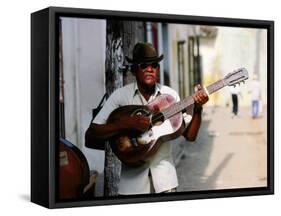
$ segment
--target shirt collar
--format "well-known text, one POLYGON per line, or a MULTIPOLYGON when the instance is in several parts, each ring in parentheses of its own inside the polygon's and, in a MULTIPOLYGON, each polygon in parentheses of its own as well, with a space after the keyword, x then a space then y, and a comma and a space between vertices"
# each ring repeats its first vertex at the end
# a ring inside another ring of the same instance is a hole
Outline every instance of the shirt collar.
MULTIPOLYGON (((156 82, 155 88, 155 92, 152 94, 158 96, 160 93, 161 95, 161 84, 157 83, 156 82)), ((139 93, 139 88, 138 90, 137 82, 134 82, 134 84, 133 89, 134 87, 133 96, 134 96, 139 93)))

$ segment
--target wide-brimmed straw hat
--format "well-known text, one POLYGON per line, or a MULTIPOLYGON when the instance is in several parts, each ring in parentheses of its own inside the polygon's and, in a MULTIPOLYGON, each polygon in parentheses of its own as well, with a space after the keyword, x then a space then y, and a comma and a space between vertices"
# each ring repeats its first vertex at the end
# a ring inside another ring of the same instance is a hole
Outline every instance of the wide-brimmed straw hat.
POLYGON ((158 56, 157 52, 151 43, 140 43, 140 42, 136 44, 133 49, 133 57, 132 59, 126 56, 126 60, 130 63, 134 64, 143 63, 147 63, 160 62, 164 57, 164 55, 163 54, 159 56, 158 56))

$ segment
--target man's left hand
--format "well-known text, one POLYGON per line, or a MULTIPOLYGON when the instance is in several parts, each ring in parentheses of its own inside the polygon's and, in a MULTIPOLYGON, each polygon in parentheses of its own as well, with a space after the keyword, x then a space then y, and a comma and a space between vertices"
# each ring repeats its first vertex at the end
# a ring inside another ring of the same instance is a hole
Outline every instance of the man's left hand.
POLYGON ((209 99, 208 95, 204 90, 200 84, 197 84, 195 87, 195 92, 193 96, 193 97, 195 104, 196 107, 202 107, 202 105, 206 103, 209 99))

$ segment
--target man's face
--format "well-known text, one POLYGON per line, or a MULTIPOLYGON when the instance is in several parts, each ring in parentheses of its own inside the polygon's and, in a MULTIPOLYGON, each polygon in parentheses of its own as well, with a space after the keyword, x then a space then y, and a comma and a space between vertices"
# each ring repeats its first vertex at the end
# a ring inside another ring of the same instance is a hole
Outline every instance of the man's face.
POLYGON ((144 85, 149 86, 154 86, 154 85, 158 80, 159 65, 157 62, 149 64, 143 63, 137 65, 136 76, 137 81, 144 85))

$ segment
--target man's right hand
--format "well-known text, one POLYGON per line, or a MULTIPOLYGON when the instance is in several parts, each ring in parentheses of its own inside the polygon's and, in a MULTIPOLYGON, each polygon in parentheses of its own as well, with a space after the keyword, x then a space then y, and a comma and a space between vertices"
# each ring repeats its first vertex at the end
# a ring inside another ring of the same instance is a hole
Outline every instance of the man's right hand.
POLYGON ((150 123, 150 118, 146 116, 134 115, 136 116, 124 116, 120 117, 120 127, 125 130, 134 130, 141 133, 146 131, 149 129, 150 123))

